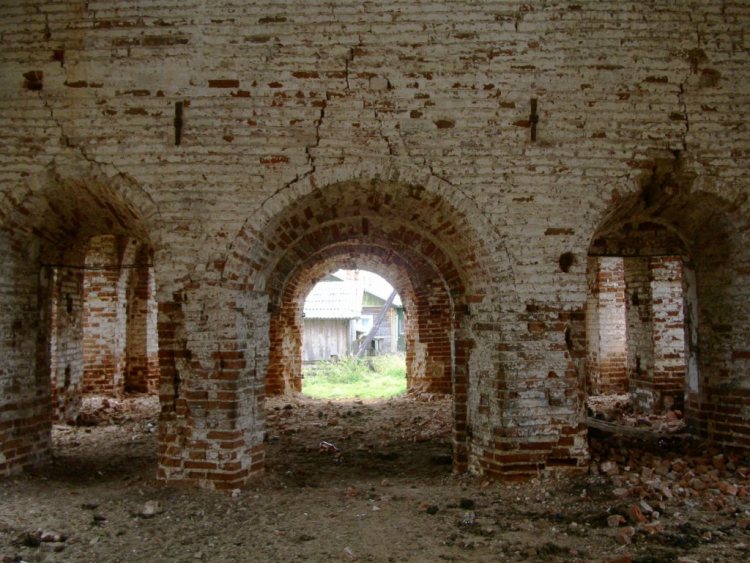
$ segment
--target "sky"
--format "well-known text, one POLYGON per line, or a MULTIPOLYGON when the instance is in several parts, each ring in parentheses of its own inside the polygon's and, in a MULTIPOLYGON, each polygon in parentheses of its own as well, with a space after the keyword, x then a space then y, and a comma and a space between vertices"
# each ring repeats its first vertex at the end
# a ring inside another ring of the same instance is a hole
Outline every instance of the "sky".
MULTIPOLYGON (((356 280, 357 276, 362 282, 365 289, 385 300, 394 289, 389 282, 379 275, 366 270, 339 270, 332 275, 343 279, 356 280)), ((400 295, 394 301, 394 305, 399 306, 401 305, 400 295)))

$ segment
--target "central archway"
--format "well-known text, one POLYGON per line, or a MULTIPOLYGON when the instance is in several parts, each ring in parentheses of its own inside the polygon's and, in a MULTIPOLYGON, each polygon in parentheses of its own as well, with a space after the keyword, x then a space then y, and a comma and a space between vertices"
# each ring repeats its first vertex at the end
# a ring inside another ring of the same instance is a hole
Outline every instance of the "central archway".
MULTIPOLYGON (((469 352, 475 343, 468 320, 471 306, 482 302, 489 289, 488 258, 493 254, 484 246, 491 236, 479 237, 471 221, 482 221, 481 213, 474 207, 476 215, 470 217, 447 198, 450 187, 429 176, 429 187, 400 180, 350 180, 331 183, 322 188, 311 182, 306 185, 307 193, 289 203, 264 222, 262 214, 248 222, 236 241, 224 270, 224 286, 243 292, 260 292, 268 296, 270 344, 265 382, 266 394, 274 394, 299 390, 301 371, 301 308, 304 295, 326 272, 339 267, 371 268, 384 272, 404 300, 410 319, 407 359, 408 380, 410 389, 453 394, 454 471, 467 469, 469 453, 467 403, 469 391, 469 352)), ((453 199, 462 200, 458 190, 452 190, 453 199)))
POLYGON ((414 258, 410 261, 392 250, 369 242, 351 240, 345 243, 335 244, 315 254, 292 273, 277 303, 273 303, 270 328, 271 340, 269 367, 266 383, 266 392, 271 395, 301 389, 301 343, 303 298, 326 272, 341 268, 374 270, 383 273, 402 298, 407 315, 406 346, 407 390, 414 392, 451 393, 451 375, 453 370, 452 345, 452 300, 438 273, 430 269, 428 264, 416 262, 414 258))

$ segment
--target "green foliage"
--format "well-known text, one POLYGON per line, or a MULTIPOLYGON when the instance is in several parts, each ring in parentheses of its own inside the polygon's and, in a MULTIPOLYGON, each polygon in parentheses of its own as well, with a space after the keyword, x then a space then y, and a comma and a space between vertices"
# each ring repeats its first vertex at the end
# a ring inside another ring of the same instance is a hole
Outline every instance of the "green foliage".
POLYGON ((324 399, 357 398, 367 399, 376 398, 387 398, 406 393, 406 373, 404 355, 388 355, 359 359, 351 357, 336 361, 318 362, 314 367, 306 369, 303 384, 303 393, 309 397, 324 399))

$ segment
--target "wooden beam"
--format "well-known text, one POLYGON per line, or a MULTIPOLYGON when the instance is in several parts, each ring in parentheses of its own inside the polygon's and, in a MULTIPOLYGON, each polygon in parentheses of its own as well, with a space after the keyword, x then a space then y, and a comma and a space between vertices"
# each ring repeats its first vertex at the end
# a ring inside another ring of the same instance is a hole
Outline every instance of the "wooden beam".
POLYGON ((356 356, 357 358, 361 358, 369 346, 384 318, 388 310, 391 306, 397 293, 394 289, 386 301, 383 307, 379 313, 370 330, 363 340, 361 341, 359 349, 356 356))

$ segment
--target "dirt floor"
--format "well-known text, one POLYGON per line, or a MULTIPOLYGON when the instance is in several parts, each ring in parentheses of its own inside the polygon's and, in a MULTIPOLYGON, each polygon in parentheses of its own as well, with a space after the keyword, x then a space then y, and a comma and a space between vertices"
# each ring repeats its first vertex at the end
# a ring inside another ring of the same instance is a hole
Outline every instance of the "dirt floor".
POLYGON ((576 477, 541 476, 523 484, 490 484, 474 477, 450 475, 450 399, 404 397, 383 402, 318 402, 302 398, 269 400, 269 461, 266 475, 245 489, 227 493, 164 487, 155 480, 157 403, 155 398, 135 397, 123 401, 88 399, 82 427, 54 426, 54 463, 40 471, 0 481, 0 561, 132 562, 137 561, 395 561, 619 561, 750 561, 750 461, 737 456, 677 440, 648 442, 601 436, 592 440, 592 472, 576 477))

